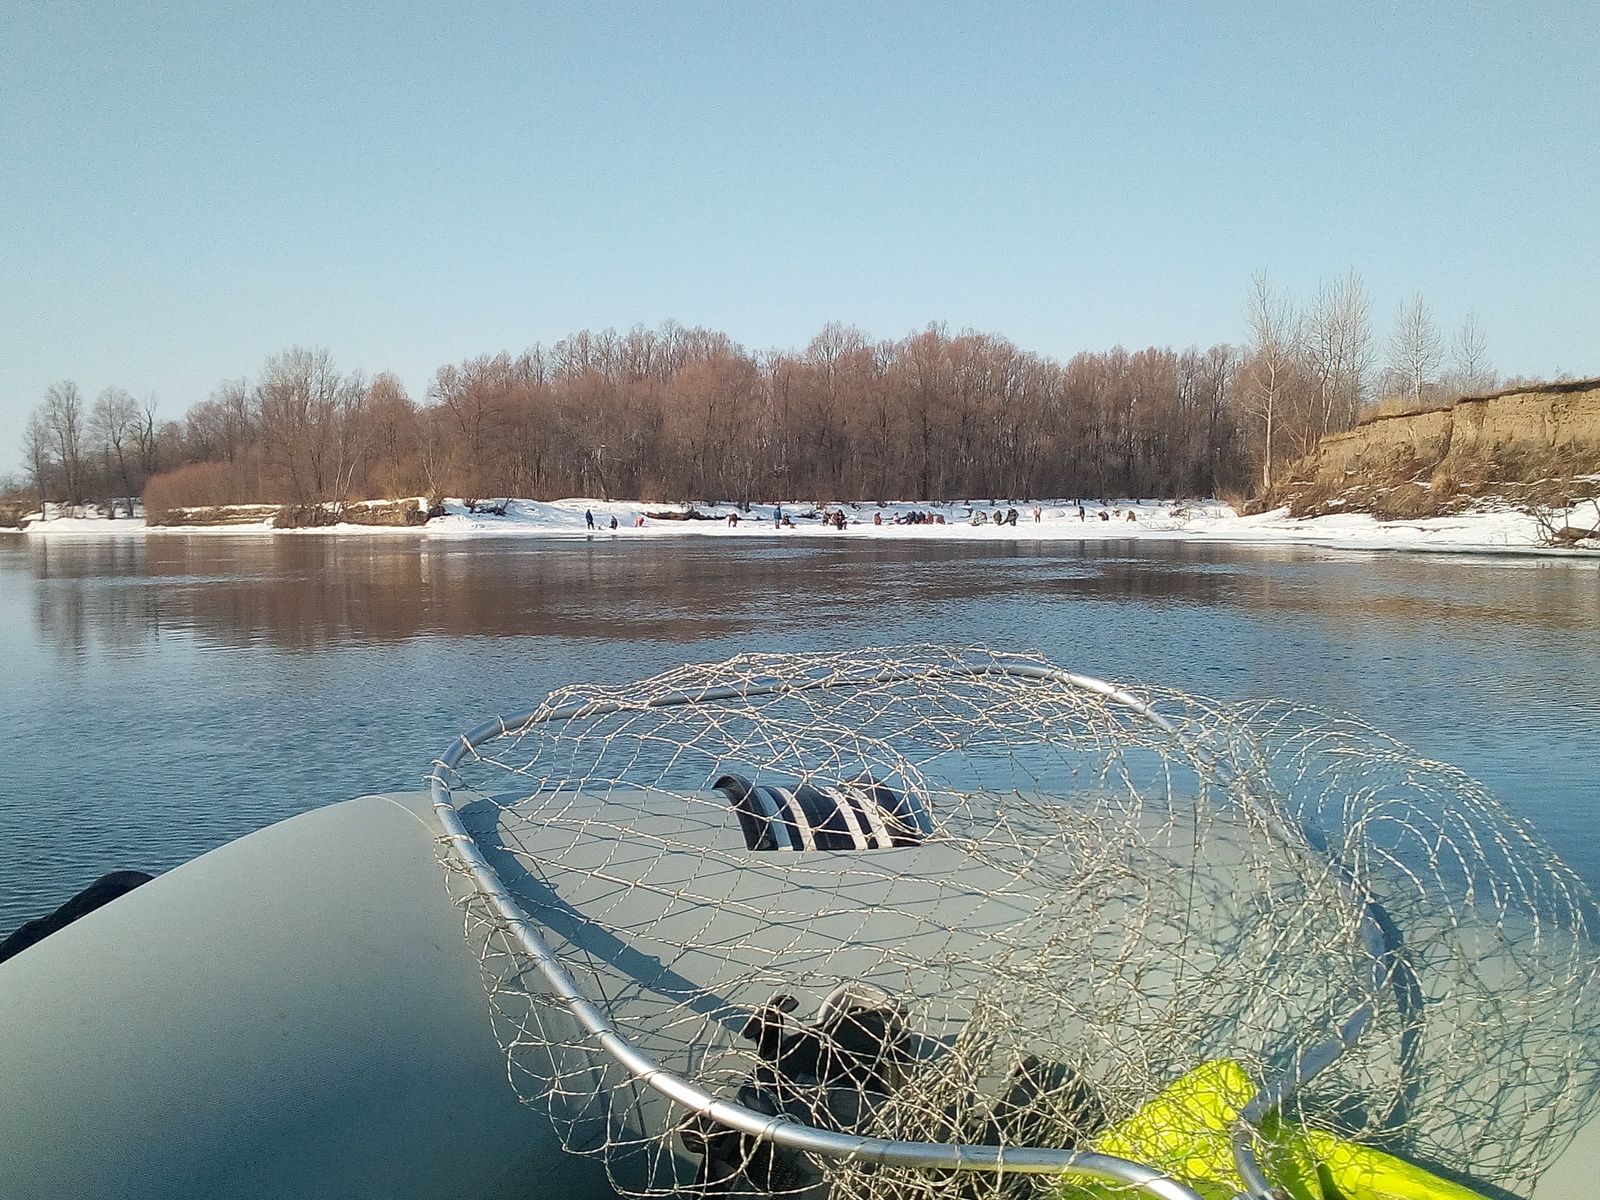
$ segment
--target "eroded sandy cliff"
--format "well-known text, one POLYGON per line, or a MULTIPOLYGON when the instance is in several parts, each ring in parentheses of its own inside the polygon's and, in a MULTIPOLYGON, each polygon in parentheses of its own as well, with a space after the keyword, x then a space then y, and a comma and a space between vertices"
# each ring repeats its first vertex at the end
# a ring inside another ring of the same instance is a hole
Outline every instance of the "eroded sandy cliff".
POLYGON ((1488 500, 1557 508, 1600 494, 1600 378, 1518 388, 1459 399, 1446 406, 1426 411, 1374 417, 1349 431, 1324 437, 1315 452, 1292 466, 1283 483, 1257 503, 1269 508, 1288 503, 1298 516, 1340 511, 1368 511, 1400 519, 1427 516, 1488 500))

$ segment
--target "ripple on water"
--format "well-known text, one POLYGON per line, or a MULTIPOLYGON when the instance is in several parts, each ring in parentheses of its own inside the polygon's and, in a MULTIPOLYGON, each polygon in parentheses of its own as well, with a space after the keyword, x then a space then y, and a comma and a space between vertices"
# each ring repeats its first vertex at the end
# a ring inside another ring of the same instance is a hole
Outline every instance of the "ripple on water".
POLYGON ((0 808, 0 931, 51 907, 107 869, 161 870, 278 818, 363 792, 417 786, 428 761, 452 734, 573 680, 620 682, 733 653, 931 641, 1038 649, 1063 665, 1122 681, 1160 683, 1229 700, 1273 696, 1351 712, 1483 780, 1533 821, 1592 886, 1600 880, 1600 855, 1585 827, 1600 800, 1600 579, 1589 565, 1205 544, 782 543, 486 541, 444 546, 402 539, 165 537, 110 546, 89 540, 40 548, 19 538, 0 543, 0 712, 14 749, 0 808))

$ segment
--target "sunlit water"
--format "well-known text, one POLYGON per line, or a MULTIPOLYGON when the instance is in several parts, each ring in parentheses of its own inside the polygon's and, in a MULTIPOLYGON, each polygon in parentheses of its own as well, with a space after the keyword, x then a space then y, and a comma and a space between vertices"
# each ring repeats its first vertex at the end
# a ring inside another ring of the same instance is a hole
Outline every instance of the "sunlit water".
POLYGON ((949 544, 784 538, 773 542, 518 540, 443 543, 408 538, 159 536, 145 541, 31 541, 0 537, 0 709, 6 747, 0 805, 0 933, 51 908, 107 869, 159 870, 292 813, 368 791, 413 788, 451 735, 497 713, 521 709, 568 681, 623 683, 688 660, 707 661, 750 650, 806 650, 930 641, 1041 650, 1061 665, 1120 681, 1164 684, 1229 700, 1278 696, 1357 714, 1433 757, 1464 767, 1530 819, 1593 887, 1600 883, 1600 850, 1590 830, 1600 803, 1600 573, 1592 563, 1168 544, 949 544))

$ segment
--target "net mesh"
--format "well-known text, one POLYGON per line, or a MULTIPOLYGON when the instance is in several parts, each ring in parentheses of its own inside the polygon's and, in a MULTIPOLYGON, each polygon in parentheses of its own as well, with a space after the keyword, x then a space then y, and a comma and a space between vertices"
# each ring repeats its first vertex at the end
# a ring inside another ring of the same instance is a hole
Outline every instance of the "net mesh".
MULTIPOLYGON (((1226 1058, 1260 1088, 1371 1013, 1353 1046, 1299 1087, 1282 1113, 1297 1124, 1514 1191, 1526 1188, 1596 1107, 1599 1012, 1590 897, 1565 866, 1477 783, 1358 722, 1279 702, 1229 706, 1159 688, 1134 692, 1169 728, 1115 698, 1052 676, 1044 659, 913 647, 822 655, 754 655, 678 669, 626 688, 567 688, 444 774, 463 824, 578 984, 627 1038, 671 1071, 750 1109, 828 1129, 922 1142, 1095 1148, 1187 1073, 1226 1058)), ((469 874, 453 875, 515 1088, 548 1112, 569 1151, 602 1156, 624 1194, 994 1195, 1062 1186, 1035 1178, 893 1169, 780 1149, 690 1115, 626 1073, 576 1024, 469 874)))

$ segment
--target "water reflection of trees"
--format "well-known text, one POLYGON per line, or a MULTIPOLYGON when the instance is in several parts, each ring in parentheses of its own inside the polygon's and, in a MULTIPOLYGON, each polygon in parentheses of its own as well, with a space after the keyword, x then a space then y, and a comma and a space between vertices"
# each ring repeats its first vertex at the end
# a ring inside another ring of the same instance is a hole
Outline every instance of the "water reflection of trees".
POLYGON ((1600 625, 1594 572, 1516 570, 1414 558, 1331 556, 1301 549, 1195 545, 1074 544, 857 542, 853 544, 597 540, 438 541, 408 537, 238 537, 193 535, 103 540, 33 539, 25 557, 35 579, 34 610, 41 638, 63 652, 132 650, 162 635, 188 635, 207 645, 315 650, 357 643, 397 643, 424 637, 556 637, 690 642, 719 636, 813 630, 840 621, 879 622, 889 637, 901 617, 948 617, 950 638, 1038 641, 1036 619, 1045 608, 1085 601, 1137 606, 1174 604, 1305 614, 1341 640, 1369 635, 1412 636, 1442 622, 1454 638, 1493 637, 1510 622, 1537 630, 1590 632, 1600 625), (1027 612, 989 621, 1011 604, 1027 612))
POLYGON ((35 621, 42 641, 66 653, 82 654, 92 647, 117 652, 129 652, 160 633, 162 626, 161 597, 155 589, 121 585, 123 581, 140 576, 145 552, 142 538, 95 539, 91 541, 37 538, 18 546, 36 582, 32 590, 35 621))
POLYGON ((551 544, 486 554, 483 546, 440 547, 407 539, 299 538, 241 539, 154 537, 137 549, 103 542, 30 545, 30 564, 36 579, 34 611, 42 639, 63 651, 81 653, 91 647, 131 649, 164 633, 187 633, 205 644, 235 647, 263 644, 290 650, 312 650, 356 643, 392 643, 425 636, 623 636, 693 641, 715 621, 725 633, 735 613, 707 611, 707 583, 693 556, 619 553, 614 549, 551 544))

